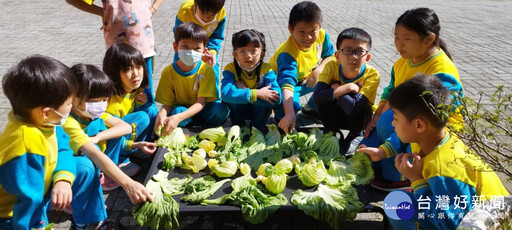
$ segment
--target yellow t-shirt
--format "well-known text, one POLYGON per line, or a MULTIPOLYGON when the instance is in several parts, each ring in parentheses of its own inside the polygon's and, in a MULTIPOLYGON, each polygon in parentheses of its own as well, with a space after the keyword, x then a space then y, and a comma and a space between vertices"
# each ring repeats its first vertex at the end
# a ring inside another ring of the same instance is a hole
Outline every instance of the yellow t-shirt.
POLYGON ((134 111, 136 104, 136 98, 137 94, 143 91, 143 88, 140 88, 134 92, 125 94, 123 95, 114 95, 110 97, 107 107, 106 112, 118 117, 122 119, 125 116, 130 113, 134 111))
MULTIPOLYGON (((91 125, 97 126, 104 125, 106 127, 93 127, 96 129, 106 129, 108 125, 107 120, 113 116, 107 113, 103 113, 98 119, 103 119, 103 123, 95 120, 92 121, 88 119, 81 118, 78 116, 71 115, 67 118, 66 122, 63 126, 64 131, 67 133, 70 138, 70 147, 73 151, 76 154, 80 148, 85 144, 90 141, 89 136, 85 133, 83 129, 91 125)), ((106 148, 106 141, 104 140, 97 143, 98 146, 103 153, 106 148)))
POLYGON ((215 22, 207 25, 203 25, 196 19, 195 14, 194 4, 194 0, 187 0, 181 5, 179 10, 177 14, 177 19, 181 21, 182 23, 187 22, 193 22, 203 27, 209 36, 211 36, 213 32, 217 29, 219 22, 226 17, 226 12, 224 8, 224 6, 217 14, 215 20, 215 22))
POLYGON ((188 72, 182 72, 178 67, 176 63, 174 63, 166 67, 162 72, 161 79, 157 88, 155 100, 161 104, 173 107, 179 105, 189 107, 197 102, 197 98, 202 97, 206 97, 208 102, 217 100, 217 88, 213 69, 207 64, 201 61, 200 61, 194 69, 188 72))
POLYGON ((380 81, 380 76, 378 71, 370 65, 366 64, 363 66, 362 71, 356 78, 351 79, 347 79, 343 76, 342 71, 342 65, 335 60, 331 60, 330 62, 326 64, 323 71, 319 76, 318 81, 323 82, 329 85, 335 82, 338 82, 342 85, 349 83, 361 83, 362 87, 359 92, 365 96, 368 100, 368 105, 374 106, 374 102, 376 97, 377 89, 379 85, 380 81))

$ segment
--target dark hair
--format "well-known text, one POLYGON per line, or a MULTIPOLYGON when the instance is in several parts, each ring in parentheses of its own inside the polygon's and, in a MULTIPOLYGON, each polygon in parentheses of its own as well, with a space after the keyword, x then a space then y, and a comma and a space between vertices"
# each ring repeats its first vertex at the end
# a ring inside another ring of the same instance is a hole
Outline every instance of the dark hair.
POLYGON ((114 85, 114 94, 118 95, 122 95, 126 94, 121 79, 120 72, 129 70, 130 67, 134 65, 138 66, 142 66, 144 70, 143 80, 140 87, 144 88, 148 87, 149 83, 149 75, 147 71, 144 58, 140 52, 135 48, 131 45, 127 43, 118 43, 111 46, 106 52, 103 62, 103 70, 105 74, 110 77, 114 85))
POLYGON ((78 85, 76 95, 80 100, 85 101, 95 98, 108 97, 112 96, 113 92, 113 84, 111 79, 100 69, 96 66, 87 64, 77 64, 71 67, 71 69, 75 74, 78 85))
POLYGON ((224 6, 225 2, 225 0, 194 0, 194 5, 198 7, 200 10, 205 12, 212 13, 216 14, 221 11, 224 6))
POLYGON ((296 24, 300 22, 312 23, 316 23, 321 24, 322 20, 322 16, 321 11, 317 4, 314 3, 309 1, 305 1, 295 4, 290 12, 289 21, 289 26, 293 29, 296 24))
POLYGON ((69 97, 73 96, 76 87, 76 83, 74 75, 70 68, 58 60, 48 57, 40 55, 33 55, 22 60, 15 66, 10 69, 4 76, 2 81, 2 85, 4 93, 9 100, 15 114, 27 120, 30 120, 30 114, 32 109, 40 106, 58 109, 69 97))
POLYGON ((445 126, 448 120, 448 110, 451 103, 450 92, 437 77, 429 75, 418 74, 411 79, 404 82, 394 89, 391 94, 388 101, 391 107, 403 113, 409 121, 421 116, 421 117, 425 117, 432 123, 434 127, 441 128, 445 126))
POLYGON ((418 34, 421 38, 425 38, 432 33, 436 36, 434 43, 434 45, 440 47, 447 55, 451 60, 451 55, 448 49, 446 43, 439 37, 441 28, 439 19, 435 12, 431 9, 427 8, 414 8, 407 11, 400 16, 397 20, 395 26, 401 25, 409 30, 413 31, 418 34))
POLYGON ((341 45, 343 40, 348 39, 352 39, 367 43, 368 49, 368 51, 370 51, 372 44, 372 40, 370 35, 365 31, 362 29, 353 27, 344 30, 339 34, 337 40, 336 45, 336 49, 339 49, 341 45))
MULTIPOLYGON (((265 39, 264 35, 260 32, 253 29, 245 29, 247 30, 242 30, 234 34, 233 33, 232 40, 233 50, 235 51, 237 48, 244 47, 250 44, 252 44, 256 47, 261 47, 262 51, 262 52, 266 52, 266 46, 265 39)), ((234 60, 235 69, 238 77, 241 73, 241 69, 236 60, 234 60)), ((259 66, 256 68, 255 72, 257 77, 259 78, 261 65, 262 61, 260 60, 259 66)), ((260 79, 258 79, 257 82, 260 82, 260 79)))
POLYGON ((190 39, 197 42, 202 42, 205 47, 207 46, 209 39, 208 35, 204 28, 192 22, 185 22, 187 23, 180 24, 176 29, 174 33, 174 38, 177 45, 181 40, 186 39, 190 39))

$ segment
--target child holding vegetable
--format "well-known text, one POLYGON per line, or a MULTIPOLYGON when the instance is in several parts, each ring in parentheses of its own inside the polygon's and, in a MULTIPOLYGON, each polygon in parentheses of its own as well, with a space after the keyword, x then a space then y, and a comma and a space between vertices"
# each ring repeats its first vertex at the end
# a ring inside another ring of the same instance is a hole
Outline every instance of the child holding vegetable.
POLYGON ((156 101, 163 104, 156 118, 154 129, 157 134, 162 127, 163 129, 160 135, 165 136, 177 127, 194 126, 214 127, 222 125, 226 121, 229 114, 229 109, 218 100, 218 95, 214 72, 211 66, 201 61, 202 55, 207 51, 206 46, 208 42, 208 36, 205 30, 200 26, 192 22, 188 22, 180 25, 176 28, 174 36, 175 42, 173 43, 174 51, 178 53, 179 59, 164 69, 156 93, 156 101))
POLYGON ((100 69, 93 65, 77 64, 71 68, 75 75, 78 85, 75 96, 73 98, 73 106, 69 117, 63 127, 64 131, 70 136, 70 146, 73 151, 79 155, 84 154, 90 158, 95 164, 105 175, 100 175, 100 180, 103 191, 108 191, 113 190, 121 185, 125 190, 133 203, 146 200, 145 198, 149 193, 145 187, 130 178, 117 167, 119 156, 123 147, 130 145, 134 148, 139 148, 147 154, 152 154, 156 149, 154 143, 142 142, 131 142, 123 136, 132 133, 132 127, 124 121, 105 112, 107 105, 107 100, 111 96, 113 88, 112 82, 100 69))
POLYGON ((276 80, 276 75, 269 64, 263 62, 266 49, 264 35, 256 30, 248 29, 233 34, 232 40, 234 61, 226 66, 223 72, 222 86, 221 91, 222 101, 227 104, 230 110, 230 119, 234 125, 245 126, 245 120, 247 119, 251 121, 250 125, 255 127, 264 133, 269 130, 266 126, 266 122, 273 108, 280 104, 280 89, 276 80))
POLYGON ((418 211, 410 221, 404 220, 396 221, 390 218, 393 229, 415 229, 415 222, 419 223, 424 229, 455 229, 466 213, 473 208, 475 196, 482 201, 501 195, 505 196, 509 194, 493 170, 484 162, 472 153, 458 137, 455 133, 450 132, 446 127, 449 117, 446 111, 451 103, 450 92, 437 77, 417 73, 415 77, 397 86, 390 95, 388 102, 393 111, 394 117, 392 124, 398 137, 405 143, 410 143, 411 152, 397 154, 382 148, 360 148, 359 151, 367 153, 373 161, 394 157, 395 166, 401 174, 408 178, 411 182, 412 193, 408 193, 411 197, 414 207, 418 207, 418 200, 430 199, 430 209, 421 210, 426 218, 418 218, 418 211), (437 197, 447 196, 450 202, 445 208, 439 208, 437 197), (431 215, 437 217, 442 215, 446 218, 427 218, 431 215), (464 200, 469 204, 461 209, 464 200), (459 207, 456 202, 457 197, 461 199, 459 207))
POLYGON ((0 229, 41 229, 48 225, 47 211, 51 209, 60 211, 71 204, 73 209, 72 222, 74 228, 84 227, 89 224, 95 224, 104 220, 107 216, 104 206, 104 201, 94 165, 86 156, 73 157, 73 153, 69 146, 69 138, 61 127, 65 122, 70 112, 72 105, 73 94, 76 88, 76 81, 71 70, 61 62, 48 57, 36 55, 22 60, 3 77, 2 87, 12 107, 8 115, 8 121, 0 139, 0 229))

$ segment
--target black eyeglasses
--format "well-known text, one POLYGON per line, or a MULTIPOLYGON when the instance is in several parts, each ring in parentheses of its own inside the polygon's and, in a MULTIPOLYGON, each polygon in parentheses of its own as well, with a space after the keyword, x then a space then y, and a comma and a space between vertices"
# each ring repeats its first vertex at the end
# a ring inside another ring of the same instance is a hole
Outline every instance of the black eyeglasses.
POLYGON ((367 55, 369 51, 362 49, 358 50, 346 49, 340 49, 342 50, 338 50, 343 54, 347 56, 354 55, 357 57, 361 57, 367 55))

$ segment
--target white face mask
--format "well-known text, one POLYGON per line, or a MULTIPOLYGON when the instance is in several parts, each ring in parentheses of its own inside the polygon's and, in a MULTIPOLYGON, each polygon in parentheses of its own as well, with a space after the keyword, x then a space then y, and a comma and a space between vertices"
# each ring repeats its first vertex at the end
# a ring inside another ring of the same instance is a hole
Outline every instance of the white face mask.
POLYGON ((203 25, 208 25, 214 23, 216 20, 217 15, 215 15, 214 19, 212 21, 208 22, 203 21, 198 14, 198 13, 197 9, 195 13, 195 18, 203 25))
POLYGON ((77 109, 81 115, 89 118, 94 119, 98 118, 106 111, 107 105, 108 104, 107 101, 102 101, 98 102, 85 102, 85 110, 83 111, 79 109, 77 109))
POLYGON ((241 65, 238 61, 237 59, 237 62, 240 68, 248 73, 251 73, 260 65, 261 61, 259 62, 254 66, 250 68, 246 68, 241 65))
POLYGON ((178 51, 178 56, 181 61, 187 66, 193 66, 199 62, 201 60, 203 53, 192 50, 185 50, 181 49, 179 50, 178 51))
POLYGON ((44 125, 49 126, 61 126, 65 124, 67 119, 69 115, 69 113, 68 113, 64 115, 61 114, 57 111, 52 108, 49 109, 51 109, 60 116, 61 116, 61 120, 57 122, 53 123, 55 122, 44 121, 44 125))

